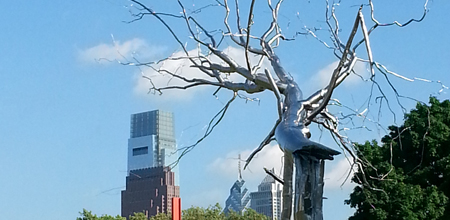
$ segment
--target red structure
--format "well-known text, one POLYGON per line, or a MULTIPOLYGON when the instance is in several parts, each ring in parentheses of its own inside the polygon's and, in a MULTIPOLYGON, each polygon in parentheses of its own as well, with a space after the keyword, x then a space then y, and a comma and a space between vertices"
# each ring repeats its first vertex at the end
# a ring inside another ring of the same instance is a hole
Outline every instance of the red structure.
POLYGON ((175 179, 174 174, 169 167, 154 167, 135 170, 131 170, 129 174, 126 178, 126 189, 122 191, 121 198, 122 196, 121 215, 127 219, 136 212, 144 212, 148 218, 162 212, 167 213, 173 213, 172 198, 179 197, 179 186, 175 186, 175 179))
POLYGON ((172 200, 172 220, 181 220, 181 198, 177 197, 173 197, 172 200))

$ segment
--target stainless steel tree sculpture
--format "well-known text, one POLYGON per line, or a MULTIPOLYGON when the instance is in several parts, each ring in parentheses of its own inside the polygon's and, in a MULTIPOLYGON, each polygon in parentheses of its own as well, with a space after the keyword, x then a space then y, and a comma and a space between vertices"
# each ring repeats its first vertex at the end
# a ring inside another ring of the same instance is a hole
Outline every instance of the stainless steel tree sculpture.
MULTIPOLYGON (((248 8, 246 26, 241 26, 243 18, 239 10, 242 5, 238 0, 231 2, 227 0, 216 0, 197 10, 188 13, 181 0, 176 1, 181 11, 179 14, 157 12, 141 1, 131 0, 130 12, 135 19, 129 22, 139 21, 148 16, 155 18, 165 27, 181 48, 183 55, 167 57, 156 62, 141 62, 136 59, 121 64, 152 68, 156 72, 184 82, 184 85, 172 85, 168 83, 161 88, 152 83, 151 92, 162 93, 166 90, 177 89, 182 90, 204 85, 232 91, 233 96, 218 114, 212 120, 203 138, 193 145, 183 149, 181 156, 188 152, 207 136, 222 119, 231 103, 238 97, 240 92, 251 94, 269 91, 275 95, 278 101, 278 119, 268 135, 246 161, 247 166, 254 156, 274 139, 285 153, 283 178, 284 186, 282 219, 291 219, 293 209, 295 219, 305 219, 318 220, 323 219, 322 212, 324 160, 331 160, 341 152, 308 139, 311 135, 309 129, 310 124, 314 123, 331 132, 345 152, 349 154, 355 164, 362 168, 364 162, 355 156, 353 146, 347 138, 340 133, 339 118, 328 110, 329 102, 338 103, 332 97, 333 91, 351 74, 355 73, 355 66, 358 62, 367 64, 371 75, 367 80, 377 85, 375 75, 382 74, 389 83, 388 75, 401 78, 409 81, 413 80, 390 71, 372 58, 372 51, 368 36, 376 29, 383 26, 405 26, 413 22, 421 22, 428 10, 426 0, 424 6, 424 11, 420 19, 412 19, 403 24, 396 22, 382 24, 375 19, 372 0, 368 0, 355 11, 356 18, 346 41, 341 41, 339 23, 335 14, 336 3, 326 1, 325 18, 332 44, 331 46, 317 37, 312 29, 305 29, 304 34, 317 38, 320 42, 333 51, 334 55, 339 61, 330 78, 328 85, 305 98, 301 89, 294 79, 283 67, 275 50, 281 42, 292 40, 283 35, 278 20, 279 12, 284 0, 278 0, 275 5, 269 0, 264 3, 271 14, 266 29, 258 35, 252 32, 254 22, 255 4, 262 3, 254 0, 245 3, 248 8), (208 7, 219 7, 223 9, 223 19, 224 31, 209 31, 194 16, 208 7), (161 63, 173 60, 188 60, 191 68, 197 69, 204 77, 185 76, 164 68, 161 63), (183 21, 190 38, 197 44, 196 53, 191 53, 180 37, 169 23, 175 21, 183 21), (222 45, 225 40, 242 49, 245 57, 244 65, 225 52, 222 45), (362 12, 365 7, 369 9, 372 25, 368 30, 362 12), (363 57, 357 56, 356 51, 365 44, 363 57), (231 16, 236 23, 236 29, 233 31, 229 22, 231 16), (354 43, 358 31, 362 37, 354 43), (257 57, 257 62, 252 62, 253 57, 257 57), (239 76, 242 81, 238 81, 235 76, 239 76), (265 69, 263 63, 269 63, 265 69), (233 9, 235 16, 230 15, 233 9)), ((151 82, 153 77, 144 76, 151 82)), ((391 90, 396 91, 392 85, 391 90)))

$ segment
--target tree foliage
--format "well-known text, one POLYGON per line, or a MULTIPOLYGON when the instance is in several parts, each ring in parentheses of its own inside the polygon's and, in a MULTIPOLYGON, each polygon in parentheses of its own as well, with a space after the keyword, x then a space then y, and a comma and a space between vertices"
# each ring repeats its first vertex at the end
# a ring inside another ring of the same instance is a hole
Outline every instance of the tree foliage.
MULTIPOLYGON (((252 209, 248 209, 241 215, 238 213, 231 211, 226 215, 221 211, 223 210, 218 203, 215 205, 207 208, 197 207, 192 207, 182 211, 182 219, 185 220, 268 220, 269 218, 262 214, 258 213, 252 209)), ((78 217, 77 220, 125 220, 125 218, 119 216, 113 217, 108 215, 104 215, 99 217, 84 209, 83 212, 80 212, 81 217, 78 217)), ((142 213, 136 213, 130 217, 130 220, 172 220, 171 214, 159 213, 158 215, 147 218, 145 214, 141 212, 142 213)))
POLYGON ((219 204, 214 205, 207 208, 195 207, 188 208, 190 209, 183 210, 182 214, 183 220, 264 220, 269 218, 262 214, 258 213, 252 209, 246 209, 242 216, 238 212, 231 211, 226 215, 221 211, 223 210, 219 204))
MULTIPOLYGON (((149 218, 149 220, 172 220, 171 214, 161 213, 158 214, 149 218)), ((130 220, 147 220, 147 219, 143 213, 135 213, 135 215, 134 216, 130 218, 130 220), (135 218, 133 219, 133 217, 138 217, 140 218, 135 218)))
POLYGON ((82 212, 80 212, 81 217, 77 217, 76 220, 123 220, 127 219, 118 215, 114 217, 109 215, 103 215, 99 217, 95 214, 92 214, 92 212, 85 209, 84 208, 82 212))
POLYGON ((360 170, 354 175, 353 180, 357 184, 346 203, 357 210, 350 220, 371 219, 381 220, 386 219, 392 220, 401 219, 415 220, 422 219, 450 219, 450 204, 448 200, 450 196, 450 100, 441 102, 431 96, 429 106, 419 103, 414 110, 405 115, 404 126, 389 126, 390 134, 381 139, 381 147, 376 141, 368 142, 357 146, 359 157, 365 159, 368 163, 364 171, 360 170), (368 184, 363 184, 366 180, 368 184))

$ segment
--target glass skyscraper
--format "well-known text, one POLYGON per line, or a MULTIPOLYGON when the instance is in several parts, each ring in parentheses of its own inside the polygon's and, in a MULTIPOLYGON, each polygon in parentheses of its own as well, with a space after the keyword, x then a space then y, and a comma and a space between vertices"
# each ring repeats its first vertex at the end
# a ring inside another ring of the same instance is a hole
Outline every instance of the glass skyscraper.
POLYGON ((242 214, 245 210, 246 208, 250 208, 250 195, 247 188, 245 186, 244 188, 245 181, 241 179, 239 179, 234 183, 230 190, 230 194, 226 201, 225 207, 223 211, 226 215, 227 214, 231 211, 238 212, 236 213, 242 214))
MULTIPOLYGON (((131 115, 130 124, 130 137, 128 141, 128 176, 132 170, 163 166, 173 166, 178 158, 174 127, 174 118, 173 113, 159 110, 155 110, 131 115)), ((178 166, 172 168, 172 170, 175 174, 175 185, 179 185, 179 181, 178 166)))
POLYGON ((226 201, 225 207, 223 211, 226 215, 227 214, 231 211, 237 212, 238 213, 242 215, 245 210, 246 209, 250 207, 250 195, 248 189, 244 186, 245 182, 242 178, 241 167, 240 163, 241 161, 241 156, 239 153, 238 162, 238 169, 239 173, 238 178, 231 188, 230 190, 230 194, 226 201))

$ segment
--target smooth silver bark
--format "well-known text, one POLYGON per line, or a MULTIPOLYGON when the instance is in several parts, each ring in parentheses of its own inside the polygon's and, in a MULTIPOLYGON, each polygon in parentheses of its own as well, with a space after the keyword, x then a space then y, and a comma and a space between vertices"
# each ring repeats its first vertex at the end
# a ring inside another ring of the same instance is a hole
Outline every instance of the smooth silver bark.
MULTIPOLYGON (((279 145, 285 152, 285 159, 287 154, 292 154, 294 159, 296 172, 295 171, 294 219, 323 220, 322 209, 323 179, 323 170, 321 165, 325 159, 332 160, 334 156, 341 153, 316 142, 309 140, 310 136, 308 127, 303 124, 306 119, 303 96, 300 88, 290 75, 288 75, 281 66, 279 58, 268 49, 269 59, 274 70, 281 82, 285 83, 287 86, 283 92, 284 98, 283 105, 284 107, 281 112, 281 122, 276 126, 275 133, 275 138, 279 145)), ((291 205, 282 210, 288 213, 282 216, 287 219, 290 214, 291 205)), ((284 190, 289 190, 289 186, 285 186, 284 190)), ((292 166, 285 161, 285 166, 292 166)), ((286 200, 291 198, 285 198, 286 200)))
MULTIPOLYGON (((257 148, 251 153, 246 162, 246 167, 254 156, 273 140, 277 141, 284 154, 284 170, 283 205, 282 220, 290 219, 292 212, 292 196, 294 196, 294 219, 323 220, 322 205, 324 161, 333 159, 339 152, 321 144, 310 140, 311 135, 308 127, 311 123, 315 123, 328 130, 359 167, 363 166, 360 159, 355 156, 351 143, 340 133, 338 117, 326 110, 334 90, 352 73, 357 62, 368 63, 372 76, 367 80, 377 84, 374 77, 376 69, 385 76, 389 85, 396 92, 386 75, 392 75, 412 82, 412 80, 388 70, 385 66, 374 61, 369 38, 371 32, 380 27, 395 25, 404 27, 412 22, 419 22, 423 20, 428 10, 425 2, 423 16, 419 19, 411 19, 402 25, 398 21, 382 24, 375 19, 372 0, 364 7, 370 7, 372 27, 367 29, 360 6, 352 29, 346 42, 342 42, 339 35, 341 31, 334 9, 337 4, 326 2, 326 21, 332 44, 331 46, 317 37, 310 28, 304 33, 317 39, 326 47, 332 50, 339 62, 331 75, 328 85, 310 95, 305 99, 300 88, 291 75, 284 70, 274 49, 284 40, 288 40, 282 33, 278 21, 278 13, 283 0, 278 0, 275 6, 268 0, 267 4, 271 14, 271 20, 266 30, 259 37, 252 33, 254 10, 256 0, 249 1, 249 9, 245 26, 241 26, 240 4, 238 0, 234 0, 235 17, 237 29, 233 30, 228 22, 231 10, 228 0, 218 1, 212 5, 224 8, 224 31, 220 34, 211 33, 200 24, 192 14, 188 14, 181 0, 177 0, 182 13, 158 13, 138 0, 131 0, 137 12, 131 14, 136 18, 130 22, 141 20, 144 16, 152 16, 165 27, 184 53, 182 57, 168 57, 155 62, 142 63, 138 61, 121 63, 125 65, 142 66, 148 67, 160 74, 183 81, 186 85, 166 85, 159 87, 152 83, 151 91, 159 93, 172 89, 185 89, 205 85, 216 87, 216 92, 221 89, 232 90, 233 96, 212 119, 203 137, 194 144, 183 149, 180 157, 187 153, 212 132, 222 119, 231 103, 239 96, 238 91, 250 94, 271 91, 276 97, 279 116, 270 132, 257 148), (158 64, 171 60, 188 60, 191 68, 195 68, 206 76, 203 79, 181 75, 163 68, 158 64), (165 21, 167 17, 181 20, 187 28, 189 36, 198 46, 198 54, 190 54, 188 49, 175 30, 165 21), (225 37, 242 49, 245 56, 245 64, 240 64, 224 51, 220 44, 225 37), (356 56, 356 50, 361 44, 365 44, 367 59, 356 56), (262 62, 269 60, 271 68, 261 73, 262 62), (363 37, 354 45, 353 40, 359 28, 363 37), (244 81, 232 81, 229 76, 233 74, 241 76, 244 81), (250 61, 250 57, 256 57, 260 60, 255 64, 250 61), (219 34, 221 39, 215 39, 219 34)), ((143 76, 152 82, 151 77, 143 76)), ((387 99, 383 93, 382 98, 387 99)))

